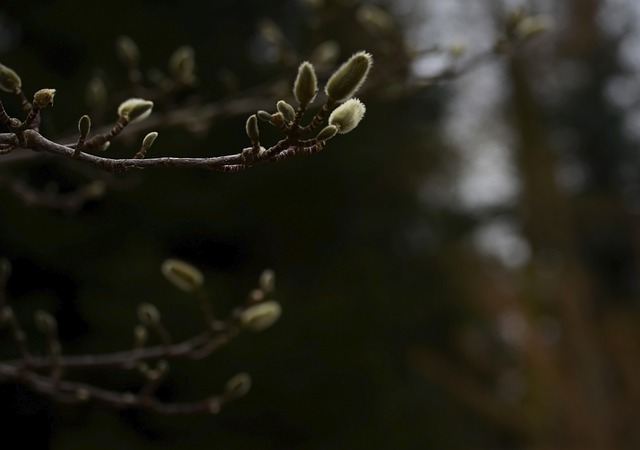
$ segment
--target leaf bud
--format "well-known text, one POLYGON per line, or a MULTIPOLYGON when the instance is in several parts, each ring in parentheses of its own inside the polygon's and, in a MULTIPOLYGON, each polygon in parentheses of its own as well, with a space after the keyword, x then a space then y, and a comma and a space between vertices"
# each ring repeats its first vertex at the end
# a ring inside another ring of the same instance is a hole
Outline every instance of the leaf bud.
POLYGON ((229 379, 225 385, 225 389, 224 390, 226 395, 233 398, 239 398, 244 396, 248 393, 250 389, 252 384, 250 375, 245 372, 241 372, 229 379))
POLYGON ((318 90, 317 83, 317 77, 314 68, 310 63, 305 61, 299 67, 297 76, 295 82, 294 81, 293 93, 301 108, 306 108, 314 100, 318 90))
POLYGON ((22 85, 21 83, 21 79, 15 71, 8 67, 0 63, 0 89, 7 92, 11 92, 16 93, 20 91, 22 85))
POLYGON ((295 119, 295 114, 296 116, 295 110, 291 105, 281 99, 276 105, 278 110, 282 115, 287 123, 292 123, 295 119))
POLYGON ((34 94, 33 102, 35 106, 39 109, 43 109, 51 105, 52 107, 54 98, 56 91, 55 89, 41 89, 34 94))
POLYGON ((259 130, 257 121, 257 117, 254 113, 254 115, 249 116, 246 122, 246 133, 252 143, 259 143, 259 130))
POLYGON ((357 126, 364 116, 366 109, 364 105, 360 100, 354 98, 347 101, 334 110, 329 117, 329 124, 338 128, 338 133, 345 134, 353 130, 357 126))
POLYGON ((271 123, 273 122, 272 114, 268 113, 267 111, 261 110, 257 112, 257 118, 261 120, 266 122, 271 123))
POLYGON ((161 272, 172 284, 182 291, 190 293, 196 291, 202 287, 204 280, 203 274, 194 266, 178 259, 166 259, 161 266, 161 272))
POLYGON ((316 137, 316 140, 321 141, 326 141, 330 139, 335 136, 338 132, 338 128, 334 125, 328 125, 322 129, 318 134, 316 137))
POLYGON ((246 328, 252 331, 261 331, 273 325, 279 318, 281 314, 281 308, 280 304, 272 300, 252 305, 240 313, 240 323, 246 328))
POLYGON ((118 109, 118 114, 120 119, 129 121, 131 123, 143 120, 150 115, 154 105, 152 101, 150 101, 138 98, 131 98, 121 103, 118 109))
POLYGON ((353 96, 355 92, 359 89, 365 80, 369 72, 372 65, 372 56, 368 53, 362 51, 355 54, 335 71, 328 81, 325 87, 325 91, 330 100, 337 102, 343 102, 353 96))
POLYGON ((147 149, 151 147, 155 141, 158 136, 158 132, 151 132, 147 134, 143 140, 142 147, 147 148, 147 149))

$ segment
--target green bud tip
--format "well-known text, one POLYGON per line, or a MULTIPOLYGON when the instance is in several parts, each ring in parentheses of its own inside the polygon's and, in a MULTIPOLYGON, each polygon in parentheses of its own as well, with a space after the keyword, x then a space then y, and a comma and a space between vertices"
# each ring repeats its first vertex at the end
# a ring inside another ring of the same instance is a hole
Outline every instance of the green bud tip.
POLYGON ((150 115, 154 105, 152 101, 150 101, 138 98, 132 98, 121 103, 118 109, 118 114, 121 119, 133 122, 141 121, 150 115))
POLYGON ((282 115, 287 123, 292 123, 295 119, 295 114, 296 116, 295 110, 291 105, 281 99, 276 105, 278 110, 282 115))
POLYGON ((317 83, 317 77, 314 68, 310 63, 305 61, 299 67, 297 76, 294 83, 293 92, 296 99, 302 108, 306 108, 314 100, 318 90, 317 83))
POLYGON ((41 89, 34 94, 33 104, 39 109, 43 109, 49 106, 52 106, 54 98, 56 91, 55 89, 41 89))
POLYGON ((318 134, 316 137, 316 140, 321 141, 326 141, 334 137, 338 132, 338 128, 334 125, 328 125, 322 129, 318 134))
POLYGON ((21 87, 21 79, 15 71, 8 67, 0 63, 0 89, 4 91, 9 92, 15 93, 20 91, 21 87))
POLYGON ((338 128, 338 133, 345 134, 353 130, 357 126, 364 116, 366 109, 364 105, 360 100, 354 98, 347 101, 334 110, 329 117, 329 124, 338 128))
POLYGON ((89 116, 87 115, 83 115, 79 120, 78 125, 78 129, 81 136, 86 137, 90 131, 91 125, 91 120, 89 116))
POLYGON ((245 372, 242 372, 237 374, 227 381, 225 385, 225 394, 231 397, 235 398, 239 398, 245 396, 249 392, 252 383, 251 378, 249 374, 245 372))
POLYGON ((252 331, 261 331, 273 325, 279 318, 281 314, 281 305, 275 301, 270 300, 249 307, 240 313, 240 323, 246 328, 252 331))
POLYGON ((373 62, 372 56, 366 52, 362 51, 355 54, 339 68, 335 71, 328 81, 325 87, 325 91, 329 98, 336 102, 343 102, 353 96, 355 92, 359 89, 365 80, 369 72, 373 62))
POLYGON ((158 132, 151 132, 147 134, 143 140, 142 147, 146 148, 150 148, 153 144, 158 136, 158 132))
POLYGON ((246 133, 252 143, 259 141, 259 130, 257 121, 257 117, 254 113, 254 115, 249 116, 246 122, 246 133))
POLYGON ((202 287, 204 280, 204 276, 197 268, 186 262, 178 259, 166 259, 161 266, 161 273, 175 286, 182 291, 190 293, 195 291, 202 287))

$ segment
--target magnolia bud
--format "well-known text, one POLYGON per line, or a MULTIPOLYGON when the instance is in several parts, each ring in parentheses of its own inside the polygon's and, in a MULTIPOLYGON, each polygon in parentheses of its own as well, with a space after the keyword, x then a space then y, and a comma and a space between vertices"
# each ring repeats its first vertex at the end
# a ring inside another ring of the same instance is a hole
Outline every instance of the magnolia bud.
POLYGON ((278 110, 282 115, 287 123, 292 123, 295 119, 295 114, 296 116, 295 110, 291 105, 281 99, 276 105, 278 110))
POLYGON ((273 122, 272 114, 268 113, 267 111, 259 110, 256 115, 257 115, 257 118, 261 120, 266 122, 271 123, 273 122))
POLYGON ((140 53, 137 44, 133 40, 133 39, 127 36, 121 36, 117 38, 116 44, 116 48, 118 56, 125 66, 129 68, 137 66, 140 58, 140 53))
POLYGON ((143 140, 142 147, 146 148, 150 148, 153 144, 157 138, 158 134, 157 132, 151 132, 147 134, 143 140))
POLYGON ((49 106, 52 106, 54 98, 56 91, 55 89, 41 89, 34 94, 33 104, 39 109, 43 109, 49 106))
POLYGON ((136 122, 144 119, 150 115, 154 105, 152 101, 136 98, 132 98, 121 103, 118 109, 118 114, 120 119, 129 121, 130 122, 136 122))
POLYGON ((256 143, 259 142, 259 130, 257 120, 257 116, 254 114, 249 117, 246 122, 246 131, 247 135, 252 143, 256 143))
POLYGON ((347 101, 334 110, 329 117, 329 124, 338 128, 338 133, 345 134, 354 129, 362 119, 365 113, 366 109, 360 100, 354 98, 347 101))
POLYGON ((7 92, 19 92, 21 88, 21 79, 15 71, 8 67, 0 63, 0 89, 7 92))
POLYGON ((240 398, 248 393, 251 387, 251 378, 249 374, 245 372, 241 372, 229 379, 225 385, 225 394, 233 398, 240 398))
POLYGON ((317 77, 313 66, 308 62, 303 62, 299 67, 297 76, 295 82, 294 81, 293 93, 301 108, 306 108, 314 100, 318 90, 317 85, 317 77))
POLYGON ((189 46, 182 46, 175 50, 169 61, 169 69, 174 78, 186 84, 192 83, 195 79, 194 73, 195 69, 195 57, 193 48, 189 46))
POLYGON ((342 102, 353 96, 355 92, 359 89, 365 80, 372 65, 372 56, 368 53, 362 51, 355 54, 332 74, 325 87, 325 91, 329 98, 336 102, 342 102))
POLYGON ((338 132, 338 128, 334 125, 328 125, 322 129, 318 134, 316 137, 316 140, 321 141, 326 141, 330 139, 335 136, 338 132))
POLYGON ((279 318, 281 314, 281 306, 275 301, 266 301, 249 307, 240 313, 240 321, 244 327, 253 331, 261 331, 273 325, 279 318))
POLYGON ((55 334, 57 331, 57 322, 55 318, 49 313, 43 310, 38 310, 35 312, 34 319, 37 327, 42 333, 47 334, 55 334))
POLYGON ((157 308, 153 305, 149 303, 141 303, 138 308, 138 317, 141 323, 144 325, 152 327, 160 324, 161 318, 160 314, 157 308))
POLYGON ((175 259, 166 259, 161 266, 161 273, 176 287, 186 292, 193 292, 202 287, 204 280, 202 273, 195 267, 181 260, 175 259))

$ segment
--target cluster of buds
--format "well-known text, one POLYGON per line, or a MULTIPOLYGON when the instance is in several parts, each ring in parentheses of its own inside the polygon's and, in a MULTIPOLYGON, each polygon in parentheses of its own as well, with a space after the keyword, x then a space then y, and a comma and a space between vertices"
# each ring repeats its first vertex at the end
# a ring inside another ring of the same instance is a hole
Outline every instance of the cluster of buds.
POLYGON ((307 61, 300 64, 293 86, 293 95, 297 103, 297 108, 282 99, 275 104, 277 112, 271 113, 261 110, 247 119, 246 132, 252 146, 242 153, 248 163, 255 159, 275 157, 283 150, 309 152, 321 150, 327 141, 337 134, 345 134, 355 129, 364 116, 366 109, 361 101, 353 97, 365 81, 372 65, 372 56, 368 53, 362 51, 353 55, 332 74, 325 86, 326 102, 307 125, 302 124, 304 114, 316 98, 318 91, 318 79, 313 65, 307 61), (287 138, 268 150, 260 146, 258 119, 273 125, 286 134, 287 138), (303 137, 316 134, 313 138, 304 139, 303 137), (330 111, 327 125, 325 120, 330 111))

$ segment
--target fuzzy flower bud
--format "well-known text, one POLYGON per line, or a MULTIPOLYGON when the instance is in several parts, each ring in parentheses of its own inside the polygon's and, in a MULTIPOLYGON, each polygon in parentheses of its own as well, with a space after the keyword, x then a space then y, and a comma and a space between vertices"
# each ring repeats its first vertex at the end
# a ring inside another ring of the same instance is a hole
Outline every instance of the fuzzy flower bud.
POLYGON ((246 133, 252 143, 255 143, 259 142, 259 130, 257 120, 257 116, 254 114, 249 117, 246 122, 246 133))
POLYGON ((132 98, 121 103, 118 109, 118 114, 120 119, 129 121, 130 122, 135 122, 143 120, 150 115, 154 105, 152 101, 136 98, 132 98))
POLYGON ((161 266, 161 273, 175 286, 179 289, 185 292, 193 292, 202 287, 204 280, 202 273, 195 267, 181 260, 175 259, 166 259, 161 266))
POLYGON ((314 100, 318 90, 317 83, 317 77, 314 68, 310 63, 305 61, 299 67, 297 76, 294 84, 293 91, 294 95, 300 106, 300 107, 305 108, 314 100))
POLYGON ((140 52, 137 45, 133 39, 128 36, 119 36, 116 42, 116 49, 119 59, 124 63, 126 67, 137 67, 140 57, 140 52))
POLYGON ((18 92, 21 88, 21 79, 15 71, 8 67, 0 63, 0 89, 7 92, 18 92))
POLYGON ((362 51, 355 54, 332 74, 325 87, 325 91, 329 98, 336 102, 343 102, 353 96, 356 91, 361 87, 367 76, 372 65, 372 56, 368 53, 362 51))
POLYGON ((326 141, 334 137, 338 132, 338 128, 334 125, 328 125, 322 129, 318 134, 316 137, 316 140, 321 141, 326 141))
POLYGON ((357 126, 364 116, 366 109, 364 105, 360 100, 354 98, 347 101, 334 110, 329 117, 329 124, 335 126, 340 134, 345 134, 353 130, 357 126))
POLYGON ((290 123, 295 120, 295 109, 285 101, 281 100, 277 102, 277 108, 284 118, 286 122, 290 123))
POLYGON ((43 109, 49 106, 52 106, 54 98, 56 91, 55 89, 41 89, 34 94, 33 104, 39 109, 43 109))
POLYGON ((161 318, 160 313, 157 308, 153 305, 149 303, 141 303, 138 308, 138 318, 142 324, 148 326, 152 327, 160 324, 161 318))
POLYGON ((245 396, 249 391, 251 387, 251 378, 249 374, 245 372, 242 372, 237 374, 227 381, 226 385, 224 390, 226 395, 235 398, 239 398, 245 396))
POLYGON ((273 325, 279 318, 281 314, 281 307, 279 303, 272 301, 266 301, 249 307, 243 311, 240 316, 240 323, 246 328, 252 331, 261 331, 273 325))
POLYGON ((150 148, 153 144, 158 136, 158 132, 151 132, 147 134, 143 140, 142 147, 146 148, 150 148))

